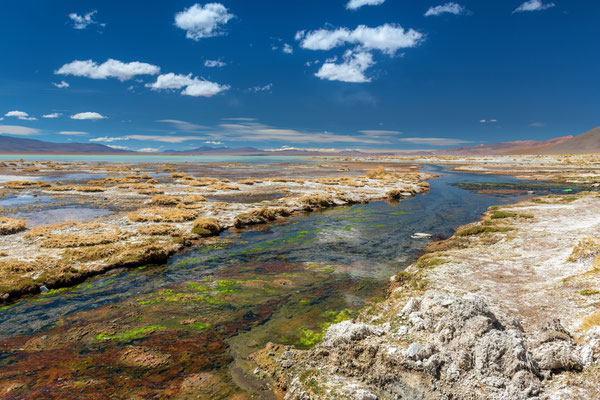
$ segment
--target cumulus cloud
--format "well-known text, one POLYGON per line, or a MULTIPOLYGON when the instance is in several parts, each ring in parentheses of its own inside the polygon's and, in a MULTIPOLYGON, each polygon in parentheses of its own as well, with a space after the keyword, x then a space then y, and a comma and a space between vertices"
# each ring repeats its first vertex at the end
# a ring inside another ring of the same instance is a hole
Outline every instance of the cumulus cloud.
POLYGON ((332 30, 326 29, 321 29, 313 31, 300 31, 296 33, 295 39, 300 41, 300 46, 306 49, 313 50, 329 50, 347 44, 352 44, 357 45, 364 50, 379 50, 392 56, 398 49, 416 47, 423 39, 423 34, 412 29, 406 30, 399 25, 395 24, 385 24, 374 28, 361 25, 353 30, 345 28, 340 28, 332 30))
POLYGON ((535 11, 539 11, 554 7, 556 5, 552 2, 543 4, 542 0, 530 0, 523 3, 513 11, 513 13, 526 12, 535 11))
POLYGON ((96 112, 82 112, 70 116, 71 119, 80 120, 98 120, 108 118, 96 112))
POLYGON ((57 133, 61 135, 72 136, 81 136, 88 135, 88 133, 87 132, 77 131, 61 131, 57 133))
POLYGON ((142 152, 150 153, 157 152, 161 149, 157 148, 145 147, 147 148, 142 148, 137 150, 137 151, 142 152))
POLYGON ((217 145, 222 145, 225 143, 218 141, 205 141, 204 143, 208 144, 217 145))
POLYGON ((129 80, 138 75, 157 75, 160 71, 160 67, 150 64, 136 61, 127 63, 112 59, 108 59, 105 63, 99 64, 91 60, 76 60, 63 66, 54 72, 55 74, 79 76, 94 79, 98 79, 115 78, 121 81, 129 80))
POLYGON ((453 2, 449 2, 442 5, 431 7, 426 11, 425 16, 438 16, 447 13, 458 15, 466 13, 466 9, 459 4, 453 2))
POLYGON ((106 25, 104 23, 100 23, 94 20, 93 17, 98 11, 94 10, 82 15, 75 13, 69 13, 69 17, 73 22, 73 28, 76 29, 81 30, 86 28, 90 25, 96 24, 103 27, 106 25))
POLYGON ((175 15, 175 25, 179 28, 185 30, 187 38, 197 41, 203 38, 216 36, 224 34, 220 28, 235 16, 229 13, 226 7, 219 3, 208 3, 203 6, 198 3, 180 12, 175 15))
POLYGON ((293 49, 291 45, 287 43, 284 43, 282 50, 284 53, 289 54, 293 54, 293 49))
POLYGON ((214 67, 219 68, 223 67, 227 65, 225 62, 218 60, 206 60, 204 63, 205 67, 216 68, 214 67))
POLYGON ((354 10, 366 5, 370 5, 374 6, 382 4, 386 0, 349 0, 347 4, 346 3, 346 8, 349 9, 354 10))
POLYGON ((59 83, 52 82, 52 84, 58 88, 68 88, 70 85, 64 80, 59 83))
POLYGON ((29 114, 25 112, 21 111, 15 111, 10 111, 5 114, 6 117, 13 117, 17 118, 21 120, 37 120, 37 118, 29 116, 29 114))
POLYGON ((36 135, 40 133, 40 130, 33 128, 11 125, 0 125, 0 134, 22 135, 23 136, 32 135, 36 135))
POLYGON ((52 114, 48 114, 42 115, 42 118, 51 119, 57 118, 61 116, 63 114, 59 113, 50 113, 52 114))
POLYGON ((496 123, 497 121, 496 119, 492 119, 486 120, 487 119, 482 119, 478 122, 483 123, 496 123))
POLYGON ((125 146, 113 145, 108 145, 106 146, 114 149, 123 150, 129 150, 129 148, 125 146))
POLYGON ((367 52, 352 53, 349 49, 344 56, 344 60, 342 63, 326 62, 324 63, 316 74, 314 75, 320 78, 333 81, 337 81, 358 83, 371 82, 370 78, 366 77, 364 73, 368 68, 374 64, 373 59, 371 54, 367 52))
POLYGON ((167 74, 159 75, 154 83, 147 84, 145 85, 153 90, 178 90, 184 88, 180 93, 183 95, 198 97, 211 97, 221 92, 228 90, 231 87, 227 85, 220 85, 216 83, 194 77, 192 77, 192 74, 184 75, 168 73, 167 74))

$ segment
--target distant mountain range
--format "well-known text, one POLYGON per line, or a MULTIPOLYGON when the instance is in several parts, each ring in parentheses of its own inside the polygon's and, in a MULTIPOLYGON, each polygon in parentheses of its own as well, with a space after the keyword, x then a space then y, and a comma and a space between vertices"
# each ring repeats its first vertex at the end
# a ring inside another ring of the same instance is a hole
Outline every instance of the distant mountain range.
POLYGON ((106 153, 119 154, 132 152, 112 148, 101 144, 81 143, 54 143, 33 139, 22 138, 0 135, 0 153, 17 153, 21 152, 44 153, 81 153, 100 154, 106 153))
MULTIPOLYGON (((401 150, 375 153, 379 155, 409 154, 414 155, 458 155, 456 156, 539 154, 571 154, 600 153, 600 126, 577 136, 566 136, 544 141, 529 140, 477 145, 438 150, 406 151, 401 150)), ((116 149, 101 144, 81 143, 54 143, 38 140, 0 135, 0 153, 73 153, 96 154, 135 154, 138 152, 116 149)), ((251 147, 234 148, 202 146, 194 149, 186 150, 167 150, 159 153, 165 155, 216 155, 293 156, 354 156, 369 155, 373 153, 354 151, 324 152, 292 149, 280 151, 264 150, 251 147)))

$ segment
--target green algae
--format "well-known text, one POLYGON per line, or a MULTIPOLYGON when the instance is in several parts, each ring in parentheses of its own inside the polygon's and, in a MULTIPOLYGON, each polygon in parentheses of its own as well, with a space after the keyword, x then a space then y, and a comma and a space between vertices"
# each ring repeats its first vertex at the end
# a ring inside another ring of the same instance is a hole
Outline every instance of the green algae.
POLYGON ((322 340, 330 326, 336 323, 351 319, 352 313, 354 312, 348 309, 343 310, 338 312, 334 311, 327 311, 323 314, 327 321, 320 324, 320 333, 304 327, 300 328, 301 335, 297 344, 308 348, 313 346, 322 340))
POLYGON ((211 327, 211 325, 206 323, 196 322, 194 323, 188 324, 187 326, 196 330, 205 331, 210 329, 211 327))
POLYGON ((130 330, 120 333, 113 335, 104 334, 100 334, 96 336, 96 340, 116 340, 122 342, 128 342, 137 339, 143 338, 156 331, 161 330, 167 327, 160 325, 151 325, 149 326, 144 326, 137 329, 130 330))

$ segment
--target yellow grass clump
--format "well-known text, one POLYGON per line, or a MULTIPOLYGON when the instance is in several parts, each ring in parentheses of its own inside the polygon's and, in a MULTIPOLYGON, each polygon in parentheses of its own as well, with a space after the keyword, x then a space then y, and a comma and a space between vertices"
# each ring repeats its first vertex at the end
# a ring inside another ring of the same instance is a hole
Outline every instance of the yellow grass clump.
POLYGON ((151 204, 157 206, 173 206, 179 204, 180 200, 180 199, 174 196, 166 195, 156 195, 152 197, 151 204))
POLYGON ((236 182, 239 184, 250 185, 252 185, 258 182, 257 181, 253 179, 243 179, 236 182))
POLYGON ((173 225, 169 224, 150 224, 148 225, 143 225, 138 227, 137 232, 143 235, 159 236, 177 236, 182 233, 180 229, 173 225))
POLYGON ((193 226, 192 233, 197 234, 201 236, 210 236, 217 235, 220 231, 220 227, 218 222, 215 218, 201 217, 202 218, 197 218, 194 222, 193 226))
POLYGON ((205 202, 207 201, 205 197, 201 195, 197 194, 191 194, 189 195, 185 195, 183 198, 183 203, 188 204, 201 202, 205 202))
POLYGON ((150 208, 144 208, 128 214, 129 219, 135 222, 183 222, 192 220, 198 215, 197 211, 193 210, 177 208, 148 207, 150 208))
POLYGON ((119 227, 111 225, 96 223, 68 222, 42 226, 34 228, 24 235, 25 238, 32 239, 42 238, 40 246, 47 248, 61 248, 91 246, 116 242, 122 240, 126 239, 132 235, 129 232, 123 231, 119 227))
POLYGON ((75 190, 81 192, 86 192, 93 193, 102 192, 106 191, 106 189, 102 187, 98 186, 77 186, 76 185, 75 190))
POLYGON ((16 233, 22 231, 26 229, 26 224, 25 220, 2 217, 0 217, 0 235, 7 235, 16 233))
POLYGON ((8 181, 2 184, 5 188, 14 189, 19 189, 40 188, 44 188, 52 186, 50 182, 40 181, 8 181))
POLYGON ((75 188, 71 185, 60 185, 56 186, 52 186, 45 189, 45 190, 59 192, 66 191, 70 191, 74 189, 75 188))
POLYGON ((138 195, 139 194, 146 195, 151 195, 164 194, 164 191, 161 189, 153 187, 148 187, 150 188, 146 188, 137 190, 138 195))
POLYGON ((231 191, 240 190, 238 186, 219 182, 220 183, 215 183, 208 186, 211 189, 216 190, 227 191, 231 191))
POLYGON ((280 216, 289 216, 290 212, 287 208, 281 207, 272 208, 264 207, 259 209, 251 211, 247 213, 242 214, 236 217, 234 224, 236 228, 240 229, 246 226, 260 224, 275 220, 280 216))

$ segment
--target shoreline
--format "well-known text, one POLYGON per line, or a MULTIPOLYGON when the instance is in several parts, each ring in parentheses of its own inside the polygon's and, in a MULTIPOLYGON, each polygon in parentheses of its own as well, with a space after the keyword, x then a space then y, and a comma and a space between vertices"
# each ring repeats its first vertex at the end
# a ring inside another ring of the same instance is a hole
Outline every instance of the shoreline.
POLYGON ((505 206, 491 207, 481 220, 458 228, 452 238, 431 244, 419 260, 392 278, 388 298, 365 308, 357 318, 332 325, 320 343, 308 351, 271 343, 252 357, 259 369, 259 374, 281 398, 292 399, 316 398, 329 399, 340 395, 346 398, 389 399, 405 396, 412 398, 437 398, 441 397, 535 399, 592 398, 600 396, 600 280, 600 243, 591 248, 586 238, 600 234, 600 217, 590 211, 600 206, 599 193, 585 193, 577 195, 548 196, 505 206))
MULTIPOLYGON (((391 169, 360 175, 365 170, 358 164, 340 175, 340 167, 334 167, 325 172, 317 171, 322 178, 299 178, 296 171, 291 177, 255 178, 248 177, 235 182, 230 179, 197 177, 186 172, 178 172, 176 167, 165 168, 166 176, 155 179, 145 171, 118 170, 123 176, 109 176, 80 185, 34 181, 3 182, 3 194, 13 194, 32 190, 36 195, 56 197, 114 208, 114 213, 89 221, 75 222, 69 221, 26 229, 22 220, 8 218, 6 223, 21 224, 19 230, 0 237, 0 303, 12 302, 25 295, 70 286, 88 278, 118 268, 163 263, 171 256, 186 247, 228 229, 267 223, 297 213, 336 206, 369 202, 388 198, 403 199, 430 190, 426 181, 436 175, 414 171, 410 168, 391 169), (235 202, 236 199, 248 199, 243 202, 235 202)), ((21 169, 39 169, 31 172, 41 173, 42 162, 34 168, 25 162, 21 169)), ((77 165, 62 162, 61 166, 77 167, 75 172, 91 172, 77 165)), ((108 173, 101 168, 94 167, 93 173, 108 173)), ((313 166, 313 170, 320 170, 322 166, 313 166)))

